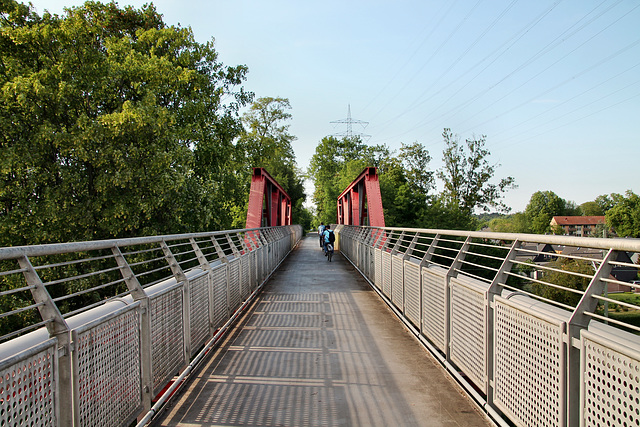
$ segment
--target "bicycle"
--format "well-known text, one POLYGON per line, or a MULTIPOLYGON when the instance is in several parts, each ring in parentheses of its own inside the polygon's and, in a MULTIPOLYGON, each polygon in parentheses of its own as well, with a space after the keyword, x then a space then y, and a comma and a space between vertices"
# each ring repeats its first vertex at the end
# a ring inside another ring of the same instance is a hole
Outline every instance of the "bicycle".
POLYGON ((326 246, 327 258, 329 262, 331 262, 334 251, 334 248, 332 244, 331 243, 327 243, 326 246))

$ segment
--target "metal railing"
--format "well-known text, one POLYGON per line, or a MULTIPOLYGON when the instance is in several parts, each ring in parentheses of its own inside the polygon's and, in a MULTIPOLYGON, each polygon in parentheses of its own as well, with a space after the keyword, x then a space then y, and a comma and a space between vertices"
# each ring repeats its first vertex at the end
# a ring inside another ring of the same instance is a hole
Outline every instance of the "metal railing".
POLYGON ((302 229, 298 226, 267 228, 22 247, 0 247, 0 425, 59 426, 83 425, 127 426, 152 408, 152 404, 168 386, 179 375, 171 390, 213 344, 301 238, 302 229))
POLYGON ((345 255, 411 330, 499 424, 524 426, 640 426, 640 285, 638 279, 640 239, 609 239, 437 230, 337 226, 339 250, 345 255))

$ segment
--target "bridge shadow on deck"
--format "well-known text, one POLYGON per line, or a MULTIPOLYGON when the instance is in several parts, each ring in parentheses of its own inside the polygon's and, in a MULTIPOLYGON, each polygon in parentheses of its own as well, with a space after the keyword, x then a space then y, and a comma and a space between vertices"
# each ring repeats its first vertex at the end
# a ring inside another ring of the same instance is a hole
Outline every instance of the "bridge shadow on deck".
POLYGON ((158 426, 443 426, 482 426, 490 424, 462 393, 346 260, 338 253, 329 264, 320 250, 317 237, 310 235, 300 243, 270 280, 259 299, 253 304, 234 331, 202 367, 194 373, 183 391, 152 425, 158 426))

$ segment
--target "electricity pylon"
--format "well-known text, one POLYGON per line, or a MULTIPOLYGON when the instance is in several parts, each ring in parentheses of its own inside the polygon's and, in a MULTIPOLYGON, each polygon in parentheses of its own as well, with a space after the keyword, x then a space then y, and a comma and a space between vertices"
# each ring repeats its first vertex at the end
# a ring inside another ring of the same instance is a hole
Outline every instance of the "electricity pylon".
POLYGON ((362 125, 364 130, 369 123, 365 121, 352 119, 351 115, 350 104, 348 104, 348 114, 346 119, 332 121, 329 123, 336 124, 346 124, 347 128, 345 132, 334 134, 330 136, 345 137, 350 139, 354 136, 358 137, 362 140, 368 139, 372 136, 361 133, 353 134, 353 124, 357 124, 362 125))

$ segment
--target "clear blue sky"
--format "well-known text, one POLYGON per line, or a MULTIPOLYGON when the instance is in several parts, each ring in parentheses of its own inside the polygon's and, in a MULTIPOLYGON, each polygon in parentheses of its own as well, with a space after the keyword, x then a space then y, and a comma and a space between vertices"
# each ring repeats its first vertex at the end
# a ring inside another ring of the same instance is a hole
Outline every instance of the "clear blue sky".
MULTIPOLYGON (((245 88, 259 96, 287 97, 293 106, 290 132, 298 138, 293 145, 300 166, 306 168, 318 142, 325 136, 346 130, 329 122, 345 119, 350 104, 352 119, 370 122, 366 128, 355 124, 352 131, 371 135, 368 144, 385 144, 394 149, 416 141, 425 145, 432 155, 431 170, 441 167, 442 129, 448 127, 463 139, 486 134, 491 163, 500 163, 496 177, 513 176, 520 188, 509 191, 504 200, 516 212, 524 209, 534 191, 551 190, 563 198, 581 204, 603 194, 640 190, 640 3, 636 0, 461 0, 453 1, 407 0, 325 1, 321 2, 236 0, 159 0, 153 2, 167 24, 191 27, 199 43, 214 38, 220 61, 228 65, 247 64, 249 72, 245 88)), ((36 10, 61 14, 64 7, 84 3, 70 0, 33 0, 36 10)), ((117 3, 139 7, 146 1, 128 0, 117 3)))

